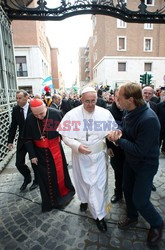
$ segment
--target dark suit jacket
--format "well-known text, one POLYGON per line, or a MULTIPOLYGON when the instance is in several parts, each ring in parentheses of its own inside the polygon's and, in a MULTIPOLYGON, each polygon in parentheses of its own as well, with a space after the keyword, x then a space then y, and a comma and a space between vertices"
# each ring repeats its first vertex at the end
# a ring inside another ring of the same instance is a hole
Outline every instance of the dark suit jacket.
POLYGON ((107 108, 107 106, 106 102, 102 97, 98 97, 96 104, 98 106, 102 107, 103 108, 107 108))
POLYGON ((55 103, 53 101, 50 106, 50 108, 54 108, 58 110, 59 110, 59 109, 55 103))
POLYGON ((149 101, 150 107, 157 115, 157 104, 151 101, 149 101))
POLYGON ((158 112, 157 113, 161 126, 161 138, 165 139, 165 102, 160 102, 157 107, 158 108, 158 112))
POLYGON ((80 106, 81 104, 82 103, 78 100, 77 99, 73 100, 73 106, 76 107, 80 106))
POLYGON ((69 97, 68 101, 67 99, 62 99, 61 109, 63 114, 64 115, 73 108, 72 101, 69 97))
POLYGON ((153 96, 151 99, 151 101, 157 104, 160 102, 160 98, 156 97, 158 96, 153 96))
MULTIPOLYGON (((10 125, 8 137, 8 143, 13 143, 16 134, 17 128, 18 127, 19 131, 18 129, 19 134, 17 143, 17 147, 21 148, 23 146, 24 142, 23 138, 22 140, 22 135, 25 121, 24 117, 23 110, 21 110, 20 106, 16 105, 13 109, 12 114, 12 121, 10 125)), ((27 115, 32 112, 31 111, 30 106, 29 107, 27 115)))

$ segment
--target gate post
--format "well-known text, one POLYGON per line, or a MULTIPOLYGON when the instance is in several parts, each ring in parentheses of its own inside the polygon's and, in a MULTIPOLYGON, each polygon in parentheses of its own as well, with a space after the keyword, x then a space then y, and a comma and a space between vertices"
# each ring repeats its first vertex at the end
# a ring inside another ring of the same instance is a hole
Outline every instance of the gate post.
POLYGON ((12 108, 15 104, 15 95, 17 87, 16 80, 15 62, 14 55, 14 51, 13 47, 12 36, 10 26, 10 21, 3 10, 0 3, 0 171, 6 166, 7 162, 8 162, 15 151, 11 152, 8 152, 7 142, 8 136, 8 131, 11 120, 11 110, 12 108))
MULTIPOLYGON (((8 85, 7 80, 7 74, 6 76, 7 71, 5 58, 4 49, 4 42, 2 36, 2 26, 5 21, 4 14, 5 13, 1 12, 0 15, 0 52, 1 60, 2 70, 2 74, 3 82, 2 82, 5 94, 7 107, 8 110, 9 122, 11 122, 10 103, 9 98, 8 92, 9 93, 8 85)), ((2 11, 2 9, 0 10, 2 11)))

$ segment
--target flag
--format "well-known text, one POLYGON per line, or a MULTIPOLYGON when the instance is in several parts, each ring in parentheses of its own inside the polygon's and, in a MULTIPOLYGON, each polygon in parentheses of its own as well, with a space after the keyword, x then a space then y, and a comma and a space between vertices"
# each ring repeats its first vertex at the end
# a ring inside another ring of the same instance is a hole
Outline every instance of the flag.
POLYGON ((49 77, 46 77, 43 81, 41 85, 44 87, 47 85, 48 86, 52 89, 53 89, 52 77, 51 76, 47 76, 49 77))
POLYGON ((45 78, 42 83, 42 86, 45 86, 47 84, 45 83, 51 82, 52 85, 52 77, 50 75, 49 77, 45 78))

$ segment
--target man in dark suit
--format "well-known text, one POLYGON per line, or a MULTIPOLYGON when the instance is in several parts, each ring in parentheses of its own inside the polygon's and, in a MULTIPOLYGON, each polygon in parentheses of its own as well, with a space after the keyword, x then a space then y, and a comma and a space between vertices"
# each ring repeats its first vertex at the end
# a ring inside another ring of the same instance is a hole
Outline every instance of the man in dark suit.
MULTIPOLYGON (((145 101, 148 107, 151 108, 157 115, 157 104, 155 102, 151 101, 152 98, 154 94, 154 89, 152 87, 148 86, 147 86, 143 88, 142 91, 143 98, 145 101)), ((152 186, 152 191, 156 191, 156 188, 154 184, 152 186)))
POLYGON ((143 98, 147 104, 147 106, 151 108, 156 114, 157 112, 157 104, 155 102, 151 101, 152 98, 154 94, 154 89, 152 87, 148 86, 144 87, 142 91, 143 97, 143 98))
POLYGON ((73 108, 74 108, 73 105, 73 101, 70 96, 67 100, 66 96, 64 96, 62 100, 61 107, 62 114, 63 116, 69 111, 73 108))
POLYGON ((165 156, 165 98, 163 101, 158 104, 158 110, 157 114, 161 125, 160 136, 160 143, 161 151, 165 156))
POLYGON ((102 107, 103 108, 107 108, 107 106, 106 102, 103 98, 102 93, 103 95, 103 91, 100 89, 98 89, 97 94, 97 98, 98 96, 96 105, 102 107))
MULTIPOLYGON (((108 150, 109 148, 108 152, 110 156, 110 162, 112 167, 114 171, 115 183, 114 195, 111 198, 111 203, 115 203, 121 200, 123 196, 123 191, 122 187, 123 181, 123 169, 125 158, 124 150, 122 150, 118 145, 117 147, 114 143, 107 140, 106 142, 107 144, 108 150)), ((110 111, 118 125, 121 127, 122 125, 122 119, 126 112, 122 110, 117 100, 118 89, 115 89, 114 92, 114 101, 108 109, 110 111)))
MULTIPOLYGON (((18 170, 24 177, 24 181, 21 187, 20 186, 20 191, 21 191, 25 190, 27 186, 31 181, 31 175, 30 171, 28 167, 25 163, 25 159, 27 152, 27 151, 24 145, 24 141, 22 137, 22 134, 24 125, 27 115, 31 112, 28 101, 28 94, 26 91, 22 90, 18 90, 16 93, 16 97, 17 105, 13 108, 12 115, 12 121, 9 129, 8 142, 8 149, 11 150, 13 149, 13 142, 16 134, 17 128, 17 126, 19 130, 19 134, 17 142, 16 161, 16 166, 18 170)), ((35 189, 38 185, 37 178, 37 171, 36 166, 32 163, 32 167, 34 171, 34 180, 32 185, 29 190, 31 190, 35 189)))
POLYGON ((62 99, 60 95, 55 94, 54 96, 53 94, 52 101, 52 102, 50 106, 52 108, 56 108, 54 109, 60 110, 60 107, 62 99))

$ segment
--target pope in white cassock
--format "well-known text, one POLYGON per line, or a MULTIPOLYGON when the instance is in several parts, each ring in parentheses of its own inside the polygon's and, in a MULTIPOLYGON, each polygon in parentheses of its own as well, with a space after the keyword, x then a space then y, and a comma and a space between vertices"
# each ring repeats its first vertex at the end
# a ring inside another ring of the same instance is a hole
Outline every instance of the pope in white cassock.
POLYGON ((117 129, 116 123, 113 117, 109 111, 96 105, 97 97, 96 91, 91 87, 86 87, 82 92, 82 105, 75 108, 68 112, 63 118, 58 128, 59 133, 60 133, 65 144, 69 146, 72 150, 72 162, 74 182, 78 197, 81 201, 80 208, 81 211, 85 211, 89 208, 99 230, 103 232, 107 231, 107 227, 104 218, 107 214, 106 207, 105 196, 107 185, 107 177, 108 179, 107 169, 108 163, 107 158, 105 138, 111 130, 117 129))

